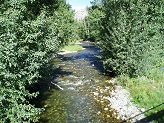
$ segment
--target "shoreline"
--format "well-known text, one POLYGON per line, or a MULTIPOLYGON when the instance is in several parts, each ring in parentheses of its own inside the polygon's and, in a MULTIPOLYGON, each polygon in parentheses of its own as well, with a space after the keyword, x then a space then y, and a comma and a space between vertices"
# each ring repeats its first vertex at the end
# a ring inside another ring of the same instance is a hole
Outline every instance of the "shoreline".
MULTIPOLYGON (((138 123, 141 121, 139 120, 145 119, 145 116, 143 112, 146 111, 144 110, 146 109, 137 107, 137 105, 131 102, 132 98, 130 98, 130 92, 119 85, 115 85, 115 80, 114 78, 105 82, 109 84, 109 85, 113 84, 113 88, 114 89, 110 90, 110 87, 107 86, 104 88, 97 89, 96 91, 92 92, 93 95, 95 100, 98 101, 103 105, 106 99, 107 101, 108 99, 108 106, 106 103, 106 108, 103 109, 106 110, 107 110, 111 108, 116 112, 117 116, 116 118, 119 119, 124 120, 122 121, 129 122, 134 123, 134 122, 138 123), (108 96, 107 94, 108 92, 108 96)), ((59 55, 63 55, 71 53, 75 53, 79 51, 73 51, 63 50, 58 53, 59 55)), ((85 48, 81 49, 84 50, 85 48)), ((146 123, 146 120, 145 121, 146 123)))
POLYGON ((108 89, 111 87, 106 86, 105 88, 101 88, 99 89, 94 92, 93 91, 94 99, 97 100, 99 99, 101 104, 103 104, 105 101, 106 100, 108 101, 108 105, 103 109, 106 110, 112 108, 116 113, 117 119, 120 119, 126 122, 130 122, 132 123, 136 122, 139 123, 141 119, 142 121, 144 118, 146 123, 146 121, 145 116, 143 112, 146 111, 144 110, 146 109, 137 107, 137 105, 131 102, 130 93, 129 91, 125 89, 121 86, 119 85, 115 85, 114 83, 115 79, 112 79, 105 82, 111 85, 112 83, 113 87, 113 90, 108 89))

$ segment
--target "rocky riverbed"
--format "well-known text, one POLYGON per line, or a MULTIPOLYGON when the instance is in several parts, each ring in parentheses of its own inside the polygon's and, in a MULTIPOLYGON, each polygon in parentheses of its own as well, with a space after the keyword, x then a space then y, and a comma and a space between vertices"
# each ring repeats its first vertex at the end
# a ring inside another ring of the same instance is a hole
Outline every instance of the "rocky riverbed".
POLYGON ((140 109, 130 101, 130 95, 128 91, 124 89, 120 86, 114 85, 114 80, 109 75, 105 75, 102 65, 101 60, 96 56, 100 56, 99 48, 92 43, 86 42, 79 45, 83 46, 84 50, 72 53, 66 51, 59 53, 58 58, 54 59, 54 64, 56 65, 56 69, 54 70, 53 79, 48 85, 48 90, 46 91, 47 86, 45 84, 40 87, 43 91, 38 98, 36 102, 39 103, 39 107, 47 107, 43 113, 40 117, 41 117, 39 123, 83 123, 115 123, 130 122, 134 122, 138 121, 144 117, 144 115, 140 115, 136 117, 133 117, 141 113, 140 109))
MULTIPOLYGON (((94 98, 97 102, 103 108, 102 111, 96 112, 99 114, 103 113, 108 111, 113 112, 113 116, 117 116, 117 119, 121 119, 125 122, 138 122, 142 119, 145 118, 145 115, 142 113, 146 110, 143 108, 138 108, 135 104, 131 102, 132 98, 131 99, 129 91, 125 89, 121 86, 117 85, 114 84, 115 80, 113 77, 113 79, 104 81, 106 82, 105 86, 99 86, 95 88, 95 91, 89 93, 92 93, 94 98)), ((65 52, 58 53, 63 55, 65 54, 72 53, 68 51, 63 51, 65 52)), ((111 117, 110 115, 106 115, 105 117, 111 117)), ((74 54, 76 52, 75 50, 74 54)))
POLYGON ((93 92, 93 93, 95 100, 101 104, 99 105, 103 105, 104 107, 104 111, 106 111, 112 108, 117 114, 117 118, 120 119, 120 118, 125 122, 130 122, 134 123, 135 122, 139 123, 141 119, 145 118, 145 116, 142 112, 146 111, 142 108, 143 109, 138 108, 135 104, 131 102, 131 99, 129 91, 118 85, 114 85, 114 83, 115 79, 111 79, 106 81, 106 86, 104 87, 100 87, 93 92), (113 86, 113 88, 111 88, 111 83, 113 86))

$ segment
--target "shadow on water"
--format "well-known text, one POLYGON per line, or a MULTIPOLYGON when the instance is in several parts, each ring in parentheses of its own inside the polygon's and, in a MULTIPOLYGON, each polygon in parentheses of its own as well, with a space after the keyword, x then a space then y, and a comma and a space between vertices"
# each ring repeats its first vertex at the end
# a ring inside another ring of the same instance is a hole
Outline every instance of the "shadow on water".
POLYGON ((69 61, 81 59, 84 59, 89 62, 91 66, 92 66, 97 70, 101 73, 99 74, 105 74, 112 77, 114 76, 114 73, 110 72, 110 74, 108 71, 108 73, 104 70, 103 65, 103 63, 99 57, 101 56, 100 50, 94 43, 90 42, 91 43, 85 43, 80 45, 86 50, 84 50, 73 54, 69 54, 62 56, 64 55, 59 55, 59 58, 62 58, 62 61, 69 61))
MULTIPOLYGON (((31 100, 29 100, 31 104, 37 105, 36 106, 37 108, 41 108, 45 107, 45 101, 49 99, 49 96, 50 98, 53 92, 52 88, 53 89, 57 91, 61 91, 60 90, 58 87, 51 83, 51 79, 50 81, 43 80, 39 80, 39 83, 37 83, 34 85, 33 86, 32 91, 34 92, 38 92, 39 90, 39 95, 37 96, 38 97, 31 100)), ((72 75, 72 72, 69 72, 65 71, 59 67, 60 68, 56 68, 53 72, 52 75, 52 77, 53 75, 52 80, 54 80, 58 77, 61 76, 65 76, 72 75)), ((53 82, 56 83, 58 82, 53 82)))
POLYGON ((60 67, 58 68, 56 68, 53 72, 53 79, 54 79, 62 75, 63 76, 73 75, 72 74, 72 72, 69 72, 65 71, 60 67))
POLYGON ((105 81, 110 79, 112 77, 103 75, 104 69, 101 60, 96 56, 100 56, 99 48, 93 44, 89 43, 85 43, 81 45, 85 48, 85 50, 70 54, 63 55, 59 55, 54 62, 57 67, 53 72, 53 80, 50 82, 42 82, 40 85, 40 94, 36 100, 35 99, 35 104, 39 107, 45 107, 45 111, 42 114, 39 123, 101 123, 120 122, 120 120, 115 118, 112 114, 110 115, 111 112, 107 112, 103 114, 99 113, 103 111, 101 108, 93 98, 93 93, 95 89, 99 86, 104 86, 105 81), (62 87, 65 90, 61 90, 51 83, 55 83, 62 87), (107 115, 112 116, 107 119, 103 117, 107 115))

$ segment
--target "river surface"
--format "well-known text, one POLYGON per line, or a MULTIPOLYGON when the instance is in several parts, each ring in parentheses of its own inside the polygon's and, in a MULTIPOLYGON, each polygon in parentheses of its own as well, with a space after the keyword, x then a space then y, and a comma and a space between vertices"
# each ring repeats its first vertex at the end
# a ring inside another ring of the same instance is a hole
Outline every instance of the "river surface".
POLYGON ((118 123, 122 121, 116 118, 116 114, 113 110, 109 108, 105 108, 107 104, 109 107, 109 102, 102 101, 98 95, 101 95, 101 92, 95 93, 100 87, 108 87, 109 89, 113 89, 113 85, 106 84, 106 82, 112 78, 108 75, 104 75, 103 70, 102 64, 98 57, 100 55, 99 48, 92 43, 89 42, 80 44, 86 49, 78 52, 63 55, 59 55, 54 61, 54 64, 58 67, 54 71, 54 78, 52 82, 48 85, 48 89, 40 94, 37 102, 40 107, 46 107, 44 112, 41 114, 39 123, 113 123, 111 122, 118 123), (62 90, 53 84, 57 84, 64 89, 62 90))

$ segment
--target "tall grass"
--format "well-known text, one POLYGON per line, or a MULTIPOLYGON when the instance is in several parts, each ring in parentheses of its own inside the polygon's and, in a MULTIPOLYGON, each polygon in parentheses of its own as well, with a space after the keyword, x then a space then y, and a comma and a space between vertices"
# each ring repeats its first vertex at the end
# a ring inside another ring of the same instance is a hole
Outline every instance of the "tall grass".
POLYGON ((147 117, 148 116, 159 111, 163 110, 164 104, 158 107, 157 107, 156 106, 160 104, 164 103, 164 74, 161 72, 157 71, 153 71, 151 75, 147 76, 149 77, 143 76, 139 77, 131 78, 127 75, 120 75, 120 76, 116 78, 116 83, 121 85, 125 87, 125 88, 129 90, 132 97, 132 100, 136 105, 137 103, 140 108, 145 108, 145 111, 149 110, 150 111, 146 112, 147 117), (148 109, 152 109, 150 110, 148 109))

